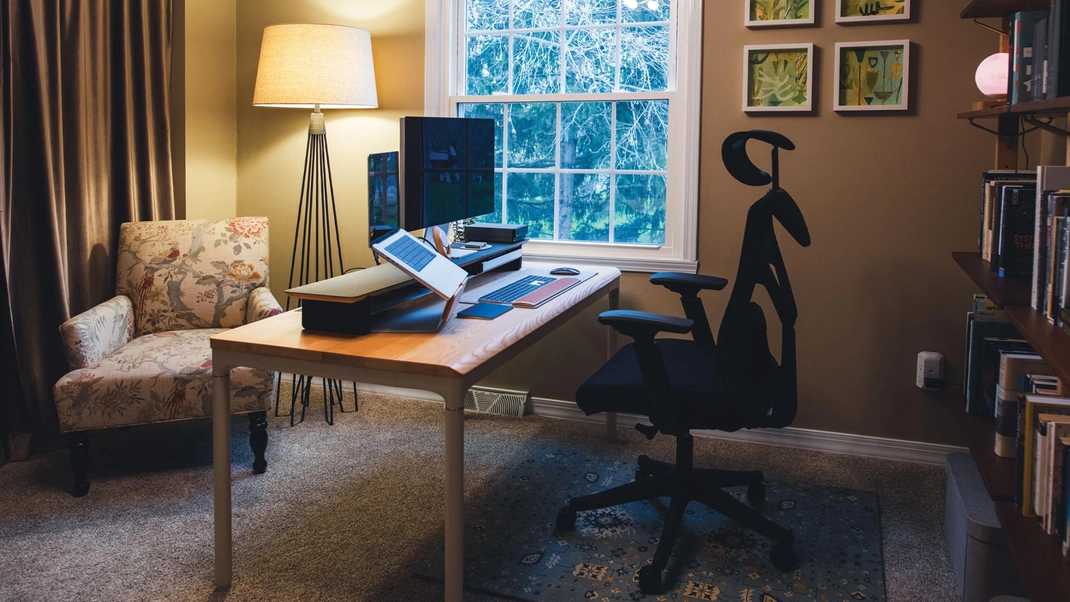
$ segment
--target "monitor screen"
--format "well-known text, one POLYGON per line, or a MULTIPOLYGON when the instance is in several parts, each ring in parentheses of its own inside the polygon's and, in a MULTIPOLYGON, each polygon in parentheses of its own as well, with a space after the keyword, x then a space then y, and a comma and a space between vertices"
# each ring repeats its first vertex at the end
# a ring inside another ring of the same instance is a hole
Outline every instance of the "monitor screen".
POLYGON ((399 190, 402 201, 399 227, 412 230, 438 225, 494 212, 494 119, 415 117, 402 117, 401 122, 401 148, 399 160, 399 190))
POLYGON ((398 151, 368 155, 368 177, 369 193, 368 197, 369 215, 369 245, 390 234, 399 227, 398 161, 398 151))

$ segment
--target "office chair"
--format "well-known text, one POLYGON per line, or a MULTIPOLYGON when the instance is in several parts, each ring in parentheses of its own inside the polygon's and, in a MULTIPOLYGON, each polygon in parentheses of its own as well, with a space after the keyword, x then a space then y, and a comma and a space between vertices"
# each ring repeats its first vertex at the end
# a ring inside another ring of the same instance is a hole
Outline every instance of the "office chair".
POLYGON ((774 217, 802 247, 810 246, 809 234, 801 212, 792 197, 779 186, 778 149, 794 150, 793 142, 778 133, 758 130, 734 133, 723 142, 722 157, 729 172, 739 181, 750 186, 773 185, 748 211, 736 280, 715 341, 698 291, 724 289, 728 280, 711 276, 670 273, 655 273, 649 280, 680 295, 686 319, 638 311, 618 310, 601 313, 599 321, 634 339, 584 383, 577 392, 577 405, 588 415, 604 411, 647 415, 652 425, 637 424, 635 428, 651 439, 659 432, 676 437, 676 464, 639 456, 635 482, 569 500, 556 517, 559 532, 573 531, 578 513, 656 497, 671 497, 659 543, 651 562, 640 569, 636 578, 643 593, 658 593, 688 502, 699 501, 775 542, 770 557, 776 567, 787 572, 795 567, 794 533, 763 516, 766 494, 762 473, 693 468, 692 428, 734 431, 744 428, 781 428, 791 424, 796 414, 797 388, 794 326, 798 313, 773 226, 774 217), (766 287, 782 326, 782 351, 779 365, 769 350, 763 309, 751 300, 756 284, 766 287), (772 175, 761 170, 749 160, 745 144, 751 139, 772 145, 772 175), (746 485, 749 506, 722 489, 746 485), (654 338, 660 332, 692 335, 692 339, 654 338))

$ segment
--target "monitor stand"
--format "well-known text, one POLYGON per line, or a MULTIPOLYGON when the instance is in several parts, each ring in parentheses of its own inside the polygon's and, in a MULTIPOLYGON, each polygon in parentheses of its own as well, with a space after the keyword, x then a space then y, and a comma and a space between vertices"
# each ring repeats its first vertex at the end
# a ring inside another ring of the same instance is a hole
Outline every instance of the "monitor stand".
POLYGON ((465 288, 464 282, 457 291, 449 300, 442 300, 433 295, 429 296, 434 300, 428 303, 426 298, 411 305, 392 308, 378 313, 373 316, 373 322, 370 328, 370 332, 419 333, 433 333, 438 332, 451 316, 465 288))

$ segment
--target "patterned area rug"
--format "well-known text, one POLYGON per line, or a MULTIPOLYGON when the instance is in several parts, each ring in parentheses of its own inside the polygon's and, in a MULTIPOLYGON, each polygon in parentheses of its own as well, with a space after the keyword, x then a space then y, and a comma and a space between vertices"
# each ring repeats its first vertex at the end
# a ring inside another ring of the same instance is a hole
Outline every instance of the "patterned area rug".
MULTIPOLYGON (((651 558, 658 542, 668 498, 579 513, 575 531, 561 538, 554 534, 555 515, 566 499, 612 487, 633 479, 634 460, 607 459, 568 449, 538 447, 491 490, 478 492, 479 508, 468 514, 465 527, 465 587, 519 600, 559 601, 592 600, 603 602, 651 600, 774 602, 813 600, 821 602, 885 601, 878 499, 876 493, 816 485, 767 483, 768 518, 795 531, 798 568, 789 574, 778 571, 769 560, 770 542, 695 501, 688 505, 682 531, 664 579, 666 590, 659 596, 644 596, 635 580, 637 570, 651 558)), ((443 553, 440 549, 417 571, 424 576, 442 579, 443 553)), ((745 488, 728 490, 743 500, 745 488)))

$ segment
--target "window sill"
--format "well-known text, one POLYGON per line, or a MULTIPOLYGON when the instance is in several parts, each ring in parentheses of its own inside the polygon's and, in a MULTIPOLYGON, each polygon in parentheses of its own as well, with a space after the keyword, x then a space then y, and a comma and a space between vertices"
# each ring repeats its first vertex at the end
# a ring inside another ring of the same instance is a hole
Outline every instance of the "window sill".
POLYGON ((698 269, 698 262, 678 259, 646 258, 597 257, 577 255, 551 254, 525 251, 523 258, 536 261, 558 263, 562 265, 574 264, 601 267, 617 267, 621 272, 652 273, 666 271, 696 274, 698 269))

